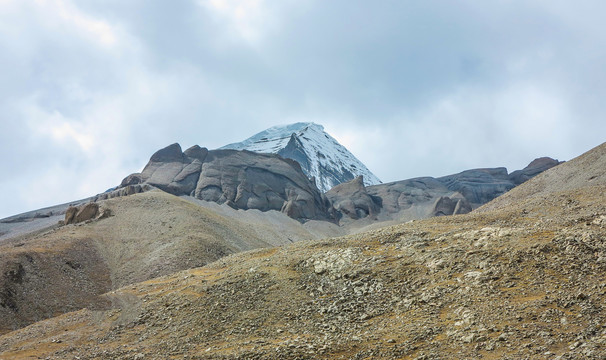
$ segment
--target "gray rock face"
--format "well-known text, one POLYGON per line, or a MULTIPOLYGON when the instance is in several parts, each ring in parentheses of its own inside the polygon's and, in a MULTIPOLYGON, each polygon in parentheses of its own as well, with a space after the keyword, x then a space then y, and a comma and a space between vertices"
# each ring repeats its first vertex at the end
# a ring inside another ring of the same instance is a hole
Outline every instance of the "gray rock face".
MULTIPOLYGON (((175 143, 154 153, 149 162, 141 173, 141 178, 142 182, 149 184, 167 192, 177 195, 191 195, 195 189, 202 165, 208 153, 208 149, 195 146, 187 150, 183 153, 179 144, 175 143)), ((130 176, 137 176, 135 174, 130 176)))
POLYGON ((133 174, 123 180, 122 186, 133 186, 150 185, 175 195, 188 195, 203 200, 226 204, 237 209, 257 209, 263 211, 274 210, 281 211, 294 218, 302 220, 311 219, 331 219, 328 210, 328 202, 324 196, 302 171, 298 163, 274 154, 259 154, 248 151, 226 150, 210 150, 195 146, 183 152, 177 143, 155 152, 141 174, 133 174))
POLYGON ((402 210, 408 209, 414 205, 433 202, 437 198, 443 196, 449 196, 453 193, 440 182, 432 177, 424 177, 420 178, 416 178, 366 187, 368 194, 376 198, 381 199, 382 211, 389 213, 396 213, 402 210))
POLYGON ((202 166, 195 190, 194 197, 199 199, 221 203, 228 202, 239 209, 258 209, 262 211, 273 210, 281 211, 294 218, 301 219, 328 219, 327 202, 315 185, 306 177, 297 163, 272 154, 259 154, 247 151, 227 150, 215 150, 210 152, 202 166))
POLYGON ((453 215, 464 214, 471 212, 473 209, 470 203, 464 198, 462 198, 457 200, 455 207, 453 211, 453 215))
POLYGON ((121 182, 120 187, 124 187, 141 184, 143 182, 141 173, 135 173, 128 176, 121 182))
POLYGON ((563 162, 547 157, 542 157, 536 159, 523 169, 512 172, 509 176, 510 179, 516 186, 526 181, 542 172, 562 163, 563 162))
POLYGON ((359 176, 348 182, 335 186, 324 195, 318 189, 313 180, 308 178, 297 159, 308 165, 300 137, 291 135, 282 152, 288 152, 289 158, 284 158, 279 155, 229 149, 209 150, 195 145, 183 152, 178 144, 173 144, 155 153, 141 173, 132 174, 125 178, 118 189, 98 196, 98 200, 137 193, 155 187, 175 195, 187 195, 203 200, 226 204, 235 209, 277 210, 301 221, 313 219, 326 220, 336 220, 345 217, 355 220, 363 218, 377 219, 380 213, 387 217, 410 209, 410 216, 418 218, 466 213, 508 191, 520 183, 552 166, 559 164, 557 160, 546 158, 537 159, 524 169, 509 174, 505 168, 475 169, 439 178, 426 177, 410 179, 386 184, 367 186, 363 177, 359 176))
POLYGON ((367 193, 362 176, 358 176, 353 180, 349 182, 340 184, 334 187, 326 193, 326 196, 336 211, 353 219, 359 219, 368 216, 374 219, 380 211, 381 198, 374 198, 367 193))
POLYGON ((507 173, 507 169, 502 167, 498 168, 477 169, 469 170, 456 174, 438 178, 437 180, 443 183, 449 190, 461 193, 469 202, 474 208, 484 204, 492 200, 540 173, 562 163, 557 160, 547 157, 543 157, 534 160, 524 169, 515 171, 510 174, 507 173))
POLYGON ((464 198, 454 198, 443 196, 438 199, 435 203, 432 212, 432 216, 438 216, 453 215, 469 213, 472 209, 472 208, 468 201, 464 198))
POLYGON ((524 169, 508 174, 507 169, 503 168, 474 169, 451 175, 438 178, 424 177, 370 186, 366 188, 367 193, 381 204, 381 211, 391 215, 415 206, 420 217, 425 217, 468 213, 473 209, 492 200, 539 173, 561 163, 551 158, 541 158, 535 160, 524 169))
POLYGON ((460 173, 439 178, 437 180, 444 184, 449 190, 461 193, 470 203, 476 206, 486 203, 516 186, 509 178, 506 168, 502 168, 478 169, 468 170, 460 173))

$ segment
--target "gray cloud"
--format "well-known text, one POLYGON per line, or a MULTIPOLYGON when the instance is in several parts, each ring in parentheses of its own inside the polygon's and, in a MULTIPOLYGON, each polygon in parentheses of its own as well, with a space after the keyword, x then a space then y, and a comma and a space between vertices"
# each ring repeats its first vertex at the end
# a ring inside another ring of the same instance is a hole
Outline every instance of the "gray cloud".
POLYGON ((501 2, 395 1, 367 2, 203 0, 193 1, 88 1, 58 0, 32 1, 0 0, 0 154, 4 165, 0 185, 0 217, 92 195, 117 184, 125 175, 140 170, 154 151, 177 140, 185 147, 197 144, 213 148, 242 139, 269 126, 296 121, 319 121, 385 182, 424 175, 443 175, 473 167, 506 166, 511 170, 521 168, 536 157, 546 155, 567 160, 603 142, 606 86, 606 32, 601 18, 606 6, 598 1, 501 2))

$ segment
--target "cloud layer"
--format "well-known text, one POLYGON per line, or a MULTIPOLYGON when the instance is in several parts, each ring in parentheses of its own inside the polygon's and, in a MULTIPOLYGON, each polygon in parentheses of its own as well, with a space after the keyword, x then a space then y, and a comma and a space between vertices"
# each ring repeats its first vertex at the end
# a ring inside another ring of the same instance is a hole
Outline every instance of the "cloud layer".
POLYGON ((475 167, 507 166, 511 170, 523 167, 535 157, 548 155, 565 161, 605 141, 606 49, 606 30, 601 17, 606 5, 598 1, 458 1, 381 1, 377 2, 232 0, 144 1, 0 0, 0 152, 4 165, 0 185, 0 217, 89 196, 116 185, 124 176, 141 169, 155 150, 176 141, 187 147, 196 144, 213 148, 241 140, 270 126, 298 121, 320 122, 385 182, 426 175, 443 175, 475 167))

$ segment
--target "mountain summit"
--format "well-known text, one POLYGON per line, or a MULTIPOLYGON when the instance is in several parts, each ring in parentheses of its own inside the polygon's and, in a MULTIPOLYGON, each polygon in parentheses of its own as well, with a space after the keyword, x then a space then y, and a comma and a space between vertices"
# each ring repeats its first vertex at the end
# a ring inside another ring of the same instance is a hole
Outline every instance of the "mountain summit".
POLYGON ((301 166, 304 173, 311 178, 314 178, 319 189, 325 192, 337 185, 352 180, 356 177, 362 175, 364 180, 364 185, 374 185, 382 183, 366 166, 334 138, 324 131, 324 127, 318 124, 301 122, 287 125, 275 126, 261 132, 241 142, 229 144, 220 149, 248 150, 259 153, 273 153, 297 161, 301 166))

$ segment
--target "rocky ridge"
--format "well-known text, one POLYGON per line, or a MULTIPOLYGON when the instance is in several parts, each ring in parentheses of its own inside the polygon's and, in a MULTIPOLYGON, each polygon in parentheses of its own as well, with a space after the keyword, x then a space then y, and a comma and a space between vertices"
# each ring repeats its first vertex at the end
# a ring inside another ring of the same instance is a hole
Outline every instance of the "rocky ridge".
POLYGON ((293 218, 304 220, 317 219, 328 220, 334 217, 329 212, 329 203, 313 182, 308 179, 297 162, 272 154, 259 154, 248 151, 226 150, 208 150, 195 145, 183 152, 179 144, 173 144, 156 152, 141 173, 131 174, 122 181, 120 188, 146 185, 158 188, 171 194, 191 196, 197 199, 226 204, 237 209, 256 209, 264 211, 274 210, 281 211, 293 218))
POLYGON ((326 196, 336 211, 337 216, 358 220, 368 216, 374 220, 385 221, 391 219, 405 221, 438 216, 464 214, 496 198, 538 174, 561 163, 551 158, 541 158, 535 160, 522 170, 515 171, 508 175, 507 168, 488 168, 467 170, 457 174, 437 178, 429 177, 416 178, 365 187, 363 180, 359 177, 347 183, 341 184, 327 192, 326 196))
POLYGON ((342 221, 365 219, 370 221, 407 220, 466 213, 499 196, 523 182, 560 162, 549 158, 537 159, 523 169, 509 174, 505 168, 474 169, 439 178, 424 177, 377 185, 367 186, 364 176, 360 175, 350 181, 340 183, 324 194, 317 188, 314 182, 306 176, 298 162, 278 155, 234 150, 209 150, 195 145, 183 152, 179 144, 173 144, 156 152, 141 173, 130 174, 115 191, 97 195, 97 200, 132 194, 156 188, 178 196, 189 196, 202 200, 225 204, 236 209, 278 210, 299 221, 317 220, 342 221))

